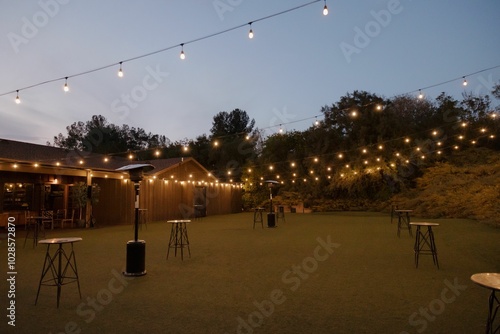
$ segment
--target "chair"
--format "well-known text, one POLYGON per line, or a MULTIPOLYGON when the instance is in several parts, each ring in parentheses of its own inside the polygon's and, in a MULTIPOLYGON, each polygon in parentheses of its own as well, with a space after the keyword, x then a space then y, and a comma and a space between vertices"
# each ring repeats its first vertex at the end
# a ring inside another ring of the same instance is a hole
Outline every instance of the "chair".
POLYGON ((43 216, 41 223, 42 227, 46 227, 45 226, 46 223, 50 223, 51 230, 52 229, 54 229, 54 211, 52 210, 45 210, 43 211, 42 212, 42 218, 43 216))
POLYGON ((62 228, 64 228, 64 224, 66 223, 70 223, 72 228, 73 228, 74 218, 74 209, 67 210, 63 209, 65 210, 58 210, 57 215, 56 213, 57 218, 55 218, 55 220, 60 222, 61 229, 62 228))

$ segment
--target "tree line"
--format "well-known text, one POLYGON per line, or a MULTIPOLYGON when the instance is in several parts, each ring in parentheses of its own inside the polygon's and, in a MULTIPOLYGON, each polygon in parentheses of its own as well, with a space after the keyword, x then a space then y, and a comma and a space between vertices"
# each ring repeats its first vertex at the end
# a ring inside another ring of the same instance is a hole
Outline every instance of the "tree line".
MULTIPOLYGON (((60 133, 49 145, 98 153, 124 155, 134 151, 137 160, 148 160, 184 156, 192 156, 222 181, 244 182, 245 199, 249 206, 257 205, 268 197, 269 193, 263 181, 270 179, 281 181, 280 192, 307 202, 327 198, 347 198, 386 199, 406 187, 413 187, 415 179, 421 175, 422 168, 444 160, 458 147, 462 150, 469 147, 480 146, 500 151, 499 124, 499 106, 493 107, 489 95, 480 95, 464 92, 460 101, 444 93, 433 100, 406 95, 399 96, 388 99, 365 91, 355 91, 342 96, 338 102, 321 107, 323 119, 303 131, 294 131, 269 135, 265 137, 262 131, 255 127, 255 121, 243 110, 222 111, 213 117, 210 134, 203 134, 195 138, 171 142, 166 136, 152 133, 126 125, 119 126, 109 123, 104 116, 96 115, 86 122, 78 121, 66 127, 67 135, 60 133)), ((493 97, 500 100, 500 82, 492 90, 493 97)))

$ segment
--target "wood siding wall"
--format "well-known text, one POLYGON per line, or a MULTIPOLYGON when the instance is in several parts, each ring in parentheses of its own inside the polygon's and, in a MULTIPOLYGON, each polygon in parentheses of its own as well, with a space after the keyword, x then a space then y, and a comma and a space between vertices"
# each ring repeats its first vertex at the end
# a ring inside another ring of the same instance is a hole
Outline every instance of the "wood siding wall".
MULTIPOLYGON (((147 209, 148 221, 154 221, 176 219, 188 219, 194 217, 194 211, 195 197, 202 193, 199 188, 205 188, 206 215, 215 215, 241 212, 242 202, 242 189, 238 186, 207 181, 201 183, 202 171, 196 163, 185 163, 153 178, 149 177, 140 182, 140 209, 147 209), (190 181, 190 175, 192 179, 196 178, 201 181, 190 181), (174 181, 178 178, 189 181, 174 181)), ((134 209, 135 195, 134 184, 128 180, 93 178, 92 183, 97 183, 101 189, 98 202, 93 209, 93 214, 99 226, 123 224, 134 224, 134 209)))
MULTIPOLYGON (((167 169, 161 174, 156 174, 156 178, 148 177, 141 182, 140 189, 140 207, 148 210, 148 221, 188 218, 193 218, 195 200, 199 202, 199 193, 205 193, 206 215, 215 215, 241 212, 242 202, 242 189, 238 186, 216 183, 213 177, 208 176, 206 171, 199 164, 192 161, 185 161, 179 165, 167 169)), ((119 179, 119 173, 107 178, 102 175, 93 177, 91 182, 98 184, 100 188, 99 201, 93 207, 92 212, 98 226, 133 224, 134 220, 134 209, 135 197, 134 184, 129 180, 119 179)), ((57 175, 59 182, 66 185, 85 180, 81 175, 86 171, 77 171, 77 176, 68 176, 52 172, 48 174, 4 172, 0 170, 0 201, 3 196, 3 185, 7 182, 30 182, 35 184, 35 193, 34 206, 29 209, 36 211, 43 209, 40 205, 41 201, 40 194, 50 175, 57 175)), ((66 186, 65 196, 68 196, 68 187, 66 186)), ((79 218, 77 213, 75 218, 79 218)))

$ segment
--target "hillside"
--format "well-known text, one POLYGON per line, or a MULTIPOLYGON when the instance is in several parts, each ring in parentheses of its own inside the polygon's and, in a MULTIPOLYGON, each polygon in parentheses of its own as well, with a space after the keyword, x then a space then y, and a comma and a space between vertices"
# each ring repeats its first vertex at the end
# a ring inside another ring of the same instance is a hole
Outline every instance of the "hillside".
POLYGON ((393 200, 401 202, 400 207, 412 208, 416 216, 431 218, 469 218, 500 227, 500 152, 480 148, 457 153, 447 162, 438 164, 424 170, 423 176, 417 180, 417 187, 395 196, 393 200))

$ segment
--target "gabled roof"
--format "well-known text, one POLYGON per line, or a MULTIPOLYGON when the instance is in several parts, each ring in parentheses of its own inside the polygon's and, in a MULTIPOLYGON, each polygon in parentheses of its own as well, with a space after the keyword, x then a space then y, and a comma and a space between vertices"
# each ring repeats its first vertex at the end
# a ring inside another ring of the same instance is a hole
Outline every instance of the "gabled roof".
POLYGON ((157 175, 165 172, 172 168, 188 162, 194 163, 208 174, 207 170, 193 158, 181 158, 157 159, 149 161, 131 161, 126 158, 93 153, 70 150, 44 145, 28 143, 0 138, 0 161, 24 164, 32 164, 36 163, 42 166, 86 170, 90 169, 103 171, 114 172, 119 168, 127 165, 141 163, 147 163, 152 165, 156 168, 146 174, 153 175, 157 175))

